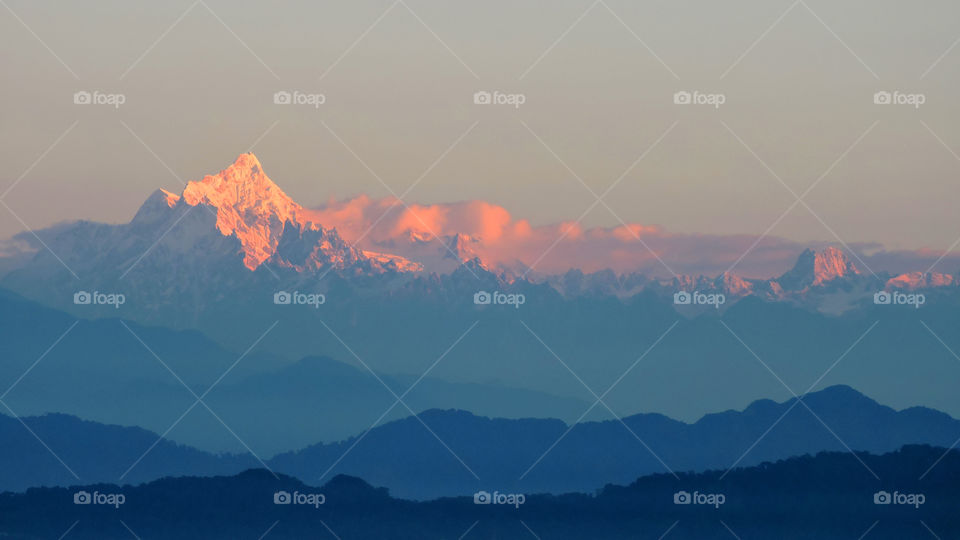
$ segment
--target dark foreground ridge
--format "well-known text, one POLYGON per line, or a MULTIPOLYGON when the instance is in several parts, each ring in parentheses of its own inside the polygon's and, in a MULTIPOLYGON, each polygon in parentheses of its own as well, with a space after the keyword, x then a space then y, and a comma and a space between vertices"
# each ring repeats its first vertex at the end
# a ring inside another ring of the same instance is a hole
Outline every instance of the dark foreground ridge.
POLYGON ((163 479, 137 486, 97 485, 67 488, 34 488, 22 494, 0 494, 0 536, 15 538, 58 538, 69 530, 69 538, 146 538, 210 539, 229 538, 289 538, 400 539, 461 538, 658 538, 669 532, 668 538, 733 538, 814 538, 858 538, 869 531, 869 538, 924 538, 932 532, 939 538, 960 538, 960 451, 924 446, 908 446, 887 455, 824 453, 725 472, 645 476, 627 486, 608 486, 593 495, 539 495, 506 493, 491 484, 479 498, 460 497, 421 502, 397 499, 357 478, 339 475, 322 487, 311 487, 290 477, 254 469, 229 477, 163 479))

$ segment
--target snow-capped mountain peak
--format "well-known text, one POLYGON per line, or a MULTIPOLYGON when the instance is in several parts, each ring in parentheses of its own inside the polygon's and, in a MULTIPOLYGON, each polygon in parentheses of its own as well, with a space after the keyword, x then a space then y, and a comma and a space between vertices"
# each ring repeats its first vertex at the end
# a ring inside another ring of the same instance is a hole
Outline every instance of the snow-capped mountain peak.
POLYGON ((253 154, 240 154, 234 163, 217 174, 205 176, 202 180, 189 182, 179 199, 189 206, 204 204, 216 209, 217 218, 216 223, 217 228, 224 236, 235 235, 240 240, 244 253, 244 265, 253 270, 275 253, 286 223, 292 223, 303 229, 308 227, 302 207, 296 203, 288 196, 265 174, 259 161, 253 154))
POLYGON ((845 253, 841 250, 835 247, 829 247, 814 255, 814 280, 813 284, 817 285, 837 278, 860 274, 860 272, 845 253))
MULTIPOLYGON (((208 220, 215 222, 212 227, 200 223, 195 234, 202 236, 209 232, 218 236, 234 238, 239 242, 244 267, 252 271, 265 263, 302 272, 314 271, 331 267, 342 269, 355 265, 359 271, 378 273, 389 270, 404 272, 420 271, 423 267, 398 255, 376 252, 364 252, 343 240, 335 229, 324 227, 315 221, 312 212, 295 202, 266 175, 259 160, 251 153, 239 155, 233 164, 219 172, 188 183, 180 195, 158 189, 144 202, 131 224, 145 230, 174 228, 184 212, 202 206, 209 212, 208 220)), ((193 210, 205 215, 205 211, 193 210)))
POLYGON ((909 272, 890 278, 886 283, 886 289, 916 289, 951 286, 957 283, 957 278, 953 275, 934 272, 909 272))
POLYGON ((794 267, 777 280, 784 289, 791 290, 797 290, 813 286, 819 286, 837 279, 855 276, 861 273, 845 253, 840 249, 830 246, 819 252, 810 249, 805 250, 799 257, 794 267))

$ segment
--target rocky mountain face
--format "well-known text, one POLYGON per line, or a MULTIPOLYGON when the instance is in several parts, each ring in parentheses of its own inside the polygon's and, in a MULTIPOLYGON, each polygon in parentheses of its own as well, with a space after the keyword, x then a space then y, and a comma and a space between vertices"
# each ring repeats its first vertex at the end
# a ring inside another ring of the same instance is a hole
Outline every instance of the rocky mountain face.
POLYGON ((216 229, 223 236, 236 238, 240 244, 244 264, 251 272, 266 263, 282 268, 290 268, 300 272, 323 271, 330 269, 342 270, 358 266, 369 272, 377 273, 390 270, 415 271, 418 266, 398 256, 360 251, 347 243, 333 229, 327 229, 311 220, 309 211, 296 203, 266 176, 259 161, 253 154, 242 154, 231 166, 215 175, 209 175, 198 181, 189 182, 180 196, 162 191, 163 200, 170 209, 176 211, 178 207, 205 207, 216 215, 216 229))
MULTIPOLYGON (((329 273, 338 276, 392 276, 421 270, 419 266, 401 257, 362 251, 345 242, 336 231, 311 221, 309 211, 298 205, 267 177, 255 155, 244 154, 222 172, 189 182, 180 195, 161 189, 150 195, 129 223, 116 225, 83 221, 36 231, 36 238, 25 233, 21 237, 36 253, 4 276, 3 285, 51 305, 68 308, 77 291, 125 294, 129 307, 166 316, 179 311, 174 326, 190 325, 190 319, 209 305, 236 294, 254 295, 301 286, 329 273)), ((323 289, 325 284, 311 283, 313 289, 323 289)))
POLYGON ((823 285, 835 280, 861 275, 859 271, 842 250, 834 247, 829 247, 819 253, 808 249, 800 255, 794 268, 782 275, 777 281, 784 290, 795 291, 823 285))

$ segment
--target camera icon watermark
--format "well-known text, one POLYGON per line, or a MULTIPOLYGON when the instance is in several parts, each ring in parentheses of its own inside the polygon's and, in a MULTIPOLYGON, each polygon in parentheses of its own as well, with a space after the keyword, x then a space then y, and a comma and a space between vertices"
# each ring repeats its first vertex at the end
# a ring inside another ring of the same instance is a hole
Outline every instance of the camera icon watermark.
POLYGON ((703 505, 714 506, 714 508, 718 508, 726 502, 726 498, 725 494, 719 493, 700 493, 699 491, 689 492, 683 490, 673 493, 673 501, 675 505, 703 505))
POLYGON ((515 493, 500 493, 499 491, 489 492, 482 490, 475 493, 473 497, 475 505, 511 505, 518 509, 521 505, 525 503, 526 499, 525 494, 515 493))
POLYGON ((474 305, 512 305, 517 309, 526 302, 525 295, 521 293, 505 293, 497 291, 491 292, 481 290, 474 293, 473 298, 474 305))
POLYGON ((879 291, 873 294, 873 302, 877 305, 906 305, 918 308, 926 302, 926 298, 924 294, 920 293, 905 293, 897 291, 879 291))
POLYGON ((722 93, 704 93, 696 90, 692 91, 681 90, 673 94, 673 103, 677 105, 707 105, 712 106, 717 109, 726 102, 726 95, 722 93))
POLYGON ((873 501, 875 505, 901 505, 914 506, 914 508, 918 508, 926 502, 926 498, 925 494, 919 493, 900 493, 899 491, 889 492, 883 490, 873 493, 873 501))
POLYGON ((276 505, 304 505, 313 506, 317 509, 321 505, 325 504, 326 500, 325 495, 320 493, 301 493, 295 490, 292 494, 287 491, 282 490, 273 493, 273 503, 276 505))
POLYGON ((92 493, 83 490, 73 493, 73 503, 76 505, 106 505, 118 508, 126 502, 126 498, 124 494, 120 493, 101 493, 97 490, 92 493))
POLYGON ((322 105, 326 103, 326 95, 319 93, 305 93, 298 90, 291 91, 282 90, 273 93, 273 103, 277 105, 302 105, 311 106, 318 109, 322 105))
POLYGON ((695 291, 691 293, 686 291, 679 291, 673 294, 673 301, 675 305, 703 305, 712 306, 718 310, 720 305, 724 304, 726 299, 724 294, 720 293, 712 293, 708 294, 695 291))
POLYGON ((522 105, 526 102, 526 95, 521 93, 504 93, 497 90, 492 92, 480 90, 473 94, 473 102, 477 105, 508 105, 518 109, 522 105))
POLYGON ((320 305, 324 304, 326 301, 325 295, 320 293, 305 293, 298 291, 291 292, 285 291, 276 291, 273 296, 273 303, 277 305, 303 305, 312 306, 318 309, 320 305))
POLYGON ((85 90, 81 90, 73 93, 73 102, 77 105, 109 105, 118 108, 126 102, 126 98, 125 94, 119 93, 105 93, 98 90, 91 92, 85 90))
POLYGON ((890 91, 878 91, 873 96, 873 103, 877 105, 907 105, 912 106, 917 109, 926 103, 926 96, 922 93, 905 93, 898 91, 888 92, 890 91))
POLYGON ((76 305, 105 305, 112 306, 117 309, 126 302, 126 298, 124 294, 120 293, 105 293, 97 291, 91 292, 82 290, 73 293, 73 303, 76 305))

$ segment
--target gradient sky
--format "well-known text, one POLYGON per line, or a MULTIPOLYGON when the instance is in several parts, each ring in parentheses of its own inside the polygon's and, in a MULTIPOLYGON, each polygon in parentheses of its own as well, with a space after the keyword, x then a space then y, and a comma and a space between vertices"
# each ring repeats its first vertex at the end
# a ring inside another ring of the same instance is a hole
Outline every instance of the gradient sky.
POLYGON ((960 105, 960 48, 959 5, 948 0, 913 4, 892 1, 718 2, 531 1, 451 2, 412 0, 259 3, 246 1, 94 2, 8 0, 0 12, 0 119, 0 144, 4 161, 0 237, 74 218, 123 223, 156 187, 180 192, 182 183, 220 170, 252 147, 272 179, 297 201, 309 207, 363 193, 376 197, 402 193, 466 133, 404 199, 422 204, 483 198, 536 225, 579 218, 595 198, 566 165, 594 192, 601 194, 676 121, 676 126, 620 182, 582 221, 585 226, 614 226, 623 221, 660 226, 673 233, 769 234, 800 241, 880 242, 891 248, 949 248, 960 234, 956 210, 960 197, 960 105), (477 89, 524 93, 527 101, 520 109, 472 104, 477 89), (324 93, 327 102, 318 108, 274 105, 272 95, 279 90, 324 93), (722 108, 673 105, 672 94, 679 90, 725 93, 722 108), (77 90, 124 93, 127 101, 119 108, 73 105, 77 90), (923 107, 873 105, 877 90, 924 93, 923 107), (803 192, 829 170, 804 201, 771 227, 792 203, 803 192))

